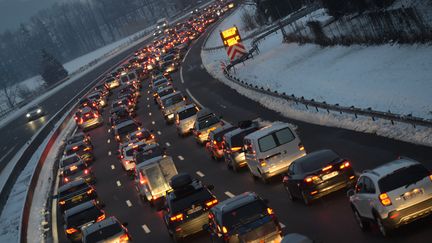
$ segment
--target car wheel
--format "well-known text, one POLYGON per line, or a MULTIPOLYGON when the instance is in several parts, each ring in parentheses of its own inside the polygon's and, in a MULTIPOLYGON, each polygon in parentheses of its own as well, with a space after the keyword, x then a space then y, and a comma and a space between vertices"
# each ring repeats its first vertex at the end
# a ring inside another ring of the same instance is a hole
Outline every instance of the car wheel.
POLYGON ((284 187, 287 193, 288 197, 290 201, 295 201, 295 199, 292 194, 288 186, 286 185, 284 185, 284 187))
POLYGON ((258 177, 255 175, 250 171, 249 172, 254 181, 258 180, 258 177))
POLYGON ((238 166, 234 163, 232 165, 232 170, 237 173, 239 172, 239 170, 238 166))
POLYGON ((367 230, 369 225, 368 226, 368 222, 367 222, 363 219, 355 208, 351 209, 353 210, 354 216, 357 223, 362 231, 366 231, 367 230))
POLYGON ((302 196, 303 202, 306 206, 310 204, 310 200, 307 195, 307 194, 302 191, 301 190, 301 194, 302 196))
POLYGON ((389 234, 390 233, 388 228, 384 225, 382 220, 380 216, 377 216, 375 213, 375 221, 382 236, 387 237, 389 234))

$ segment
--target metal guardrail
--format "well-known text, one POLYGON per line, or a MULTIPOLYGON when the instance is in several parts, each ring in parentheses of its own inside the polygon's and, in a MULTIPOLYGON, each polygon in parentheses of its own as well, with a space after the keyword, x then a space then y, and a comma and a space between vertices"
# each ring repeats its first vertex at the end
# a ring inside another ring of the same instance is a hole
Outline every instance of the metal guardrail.
POLYGON ((393 126, 397 122, 406 123, 412 125, 413 127, 420 126, 428 127, 432 127, 432 120, 413 116, 410 114, 404 115, 393 113, 389 111, 387 112, 377 111, 370 108, 365 109, 352 106, 349 107, 345 106, 341 106, 338 104, 329 104, 325 102, 320 102, 313 99, 309 100, 302 97, 297 97, 293 94, 289 95, 268 89, 251 84, 238 78, 234 76, 226 70, 224 70, 224 76, 231 81, 245 88, 264 94, 294 102, 297 104, 303 104, 306 109, 315 109, 318 113, 319 109, 327 111, 329 114, 331 110, 341 114, 345 113, 354 115, 355 117, 362 116, 370 117, 374 121, 378 118, 384 119, 390 121, 393 126))

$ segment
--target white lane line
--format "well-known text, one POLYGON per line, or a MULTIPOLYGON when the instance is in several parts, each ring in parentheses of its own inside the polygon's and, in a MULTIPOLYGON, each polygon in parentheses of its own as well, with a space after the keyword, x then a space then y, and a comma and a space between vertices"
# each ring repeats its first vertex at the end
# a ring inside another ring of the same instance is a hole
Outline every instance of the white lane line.
POLYGON ((206 176, 200 171, 196 171, 196 174, 201 177, 202 177, 206 176))
POLYGON ((111 151, 108 151, 108 156, 111 156, 112 155, 111 151))
POLYGON ((147 100, 149 100, 149 97, 147 97, 147 100))
POLYGON ((202 108, 206 108, 191 94, 192 93, 188 90, 190 89, 186 89, 186 91, 190 97, 194 100, 194 102, 202 108))
POLYGON ((148 104, 147 107, 150 108, 150 104, 148 104))
POLYGON ((152 121, 152 125, 155 125, 155 121, 152 121))
POLYGON ((180 155, 178 157, 179 160, 183 161, 184 159, 184 157, 180 155))
POLYGON ((0 158, 0 162, 4 160, 13 150, 17 145, 15 145, 7 151, 5 155, 0 158))
POLYGON ((110 143, 110 139, 108 139, 107 141, 108 145, 110 143))
POLYGON ((128 207, 132 207, 132 204, 129 199, 128 201, 127 199, 126 203, 128 207))
MULTIPOLYGON (((181 65, 180 70, 180 75, 181 83, 184 83, 182 67, 181 65)), ((189 53, 189 50, 188 51, 189 53)))
POLYGON ((145 224, 143 225, 142 226, 142 227, 145 233, 148 234, 151 232, 147 225, 145 224))
POLYGON ((72 134, 75 135, 78 129, 78 126, 76 126, 72 134))
POLYGON ((150 94, 150 91, 147 91, 148 94, 150 94))
POLYGON ((115 168, 115 166, 113 165, 111 165, 111 169, 114 170, 115 168))
POLYGON ((231 198, 235 196, 234 194, 228 191, 226 191, 225 194, 226 195, 231 198))
POLYGON ((189 48, 184 57, 182 61, 183 62, 184 62, 187 56, 192 48, 189 48))
POLYGON ((153 115, 151 114, 153 113, 149 112, 149 116, 153 115))
POLYGON ((279 222, 279 224, 282 229, 286 227, 283 223, 279 222))
POLYGON ((168 142, 166 142, 166 146, 169 147, 172 145, 168 142))
POLYGON ((111 131, 111 129, 108 129, 108 133, 112 132, 111 131))
POLYGON ((118 179, 116 183, 119 188, 121 185, 121 183, 118 179))
POLYGON ((157 131, 157 134, 159 135, 163 134, 159 131, 157 131))

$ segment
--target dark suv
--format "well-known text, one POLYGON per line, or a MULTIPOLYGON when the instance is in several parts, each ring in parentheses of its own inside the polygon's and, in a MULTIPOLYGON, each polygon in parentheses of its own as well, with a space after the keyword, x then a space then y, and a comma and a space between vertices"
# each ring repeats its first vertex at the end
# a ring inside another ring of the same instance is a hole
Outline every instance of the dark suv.
POLYGON ((164 218, 169 234, 176 241, 201 231, 204 225, 208 223, 208 211, 219 202, 211 192, 213 185, 204 186, 201 181, 195 179, 193 180, 189 174, 181 173, 171 178, 170 185, 173 189, 167 193, 166 200, 166 207, 164 211, 164 218))
POLYGON ((202 227, 206 230, 214 237, 223 242, 281 242, 281 228, 277 219, 272 209, 268 207, 266 201, 253 192, 247 192, 221 202, 210 210, 209 215, 209 224, 202 227))
POLYGON ((89 201, 93 199, 97 199, 97 194, 94 188, 88 184, 82 179, 74 181, 60 187, 58 191, 58 203, 59 207, 62 212, 65 210, 73 207, 84 202, 89 201))

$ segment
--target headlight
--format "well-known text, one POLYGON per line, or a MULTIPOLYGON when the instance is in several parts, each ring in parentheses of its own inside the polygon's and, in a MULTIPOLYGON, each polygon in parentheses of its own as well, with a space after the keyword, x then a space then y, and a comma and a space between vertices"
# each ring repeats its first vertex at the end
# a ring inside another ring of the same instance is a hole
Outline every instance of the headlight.
POLYGON ((159 27, 161 26, 157 26, 157 29, 161 28, 159 27))
POLYGON ((39 109, 38 108, 37 113, 41 113, 42 111, 43 110, 39 109))
POLYGON ((168 119, 173 119, 174 118, 174 114, 170 114, 166 117, 168 117, 168 119))
POLYGON ((29 118, 30 116, 29 112, 28 114, 27 112, 26 117, 29 118))

